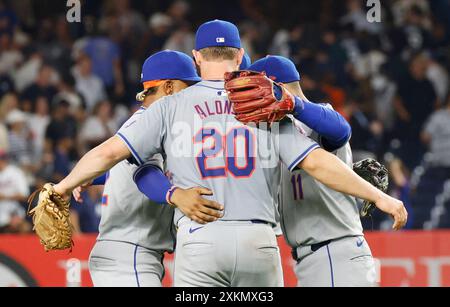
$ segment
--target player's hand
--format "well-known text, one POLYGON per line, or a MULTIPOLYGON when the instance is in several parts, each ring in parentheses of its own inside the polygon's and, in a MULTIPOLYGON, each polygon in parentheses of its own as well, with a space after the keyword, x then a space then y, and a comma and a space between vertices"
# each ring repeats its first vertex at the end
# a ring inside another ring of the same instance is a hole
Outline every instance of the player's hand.
POLYGON ((401 229, 407 224, 408 214, 403 202, 402 202, 385 194, 375 203, 377 208, 393 217, 394 221, 393 229, 397 231, 401 229))
POLYGON ((89 183, 82 185, 76 188, 72 191, 72 196, 74 197, 75 201, 81 204, 84 202, 82 195, 82 194, 88 187, 92 185, 92 182, 89 182, 89 183))
POLYGON ((223 213, 224 207, 217 202, 208 200, 201 196, 209 196, 213 195, 212 191, 204 188, 194 188, 185 190, 178 188, 173 194, 170 201, 188 217, 194 221, 200 224, 205 224, 216 221, 223 217, 223 213))
POLYGON ((58 194, 66 201, 70 201, 71 197, 71 191, 70 191, 66 189, 59 183, 60 184, 56 184, 53 186, 53 190, 58 194))

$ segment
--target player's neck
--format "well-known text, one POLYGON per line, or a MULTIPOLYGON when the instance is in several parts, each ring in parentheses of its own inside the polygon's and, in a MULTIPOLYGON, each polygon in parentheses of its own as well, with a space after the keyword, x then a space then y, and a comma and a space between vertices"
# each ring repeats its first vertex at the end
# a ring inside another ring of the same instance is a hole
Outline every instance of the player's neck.
POLYGON ((208 81, 224 80, 224 77, 225 73, 230 72, 237 70, 237 65, 235 68, 232 63, 228 62, 208 62, 201 65, 201 76, 203 80, 208 81))
POLYGON ((148 98, 147 96, 142 104, 143 107, 147 109, 148 108, 154 103, 157 99, 152 96, 148 96, 148 98))

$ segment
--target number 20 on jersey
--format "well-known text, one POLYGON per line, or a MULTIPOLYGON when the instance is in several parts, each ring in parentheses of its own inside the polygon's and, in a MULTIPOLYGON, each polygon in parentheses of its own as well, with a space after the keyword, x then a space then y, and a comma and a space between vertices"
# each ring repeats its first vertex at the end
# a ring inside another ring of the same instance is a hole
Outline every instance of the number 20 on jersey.
POLYGON ((197 166, 203 179, 228 177, 230 175, 236 178, 246 178, 251 177, 256 167, 256 141, 255 136, 251 130, 246 127, 237 127, 228 131, 228 133, 224 134, 216 128, 202 128, 195 136, 193 141, 197 144, 201 144, 202 148, 200 152, 196 157, 197 166), (212 167, 208 166, 208 161, 220 157, 224 157, 224 165, 212 167))

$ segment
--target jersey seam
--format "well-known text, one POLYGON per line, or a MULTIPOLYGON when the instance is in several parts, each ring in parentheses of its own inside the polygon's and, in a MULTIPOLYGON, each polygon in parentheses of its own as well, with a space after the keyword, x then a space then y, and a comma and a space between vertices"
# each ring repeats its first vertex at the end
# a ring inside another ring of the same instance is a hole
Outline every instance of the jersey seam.
POLYGON ((142 165, 143 164, 144 164, 142 159, 140 157, 137 152, 133 147, 131 144, 123 134, 119 133, 117 133, 117 136, 124 141, 127 146, 136 160, 138 160, 136 161, 142 165))
POLYGON ((292 172, 299 163, 304 160, 309 153, 316 149, 320 148, 321 147, 317 144, 314 144, 306 150, 290 165, 288 169, 292 172))
POLYGON ((210 89, 219 90, 217 91, 224 90, 226 89, 222 88, 217 88, 209 86, 203 85, 193 85, 196 87, 202 87, 210 89))
POLYGON ((137 255, 138 247, 140 246, 136 245, 135 247, 134 256, 134 268, 135 274, 137 285, 137 287, 140 287, 139 277, 137 269, 137 255))
POLYGON ((326 246, 328 256, 330 269, 331 279, 331 287, 335 287, 334 278, 333 264, 332 261, 330 251, 329 249, 329 245, 326 246))

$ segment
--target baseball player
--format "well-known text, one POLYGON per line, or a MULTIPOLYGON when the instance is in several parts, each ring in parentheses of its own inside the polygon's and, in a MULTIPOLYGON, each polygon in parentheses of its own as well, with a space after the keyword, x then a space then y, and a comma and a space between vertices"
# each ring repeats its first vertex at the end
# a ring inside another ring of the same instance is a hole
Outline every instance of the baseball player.
MULTIPOLYGON (((376 286, 376 280, 374 262, 370 248, 364 237, 357 204, 355 198, 332 190, 316 180, 303 170, 297 170, 291 173, 283 166, 280 200, 281 225, 286 239, 293 249, 293 256, 297 264, 295 270, 300 286, 317 286, 321 287, 338 286, 376 286)), ((263 71, 278 82, 283 83, 291 93, 299 97, 305 101, 305 109, 301 116, 301 127, 307 135, 318 142, 324 149, 333 153, 351 168, 352 166, 352 152, 349 142, 351 131, 342 119, 342 124, 338 122, 333 124, 340 115, 334 114, 330 105, 328 111, 319 105, 310 103, 303 93, 300 84, 300 76, 294 64, 289 59, 278 56, 269 56, 254 63, 249 69, 256 71, 263 71)))
MULTIPOLYGON (((163 260, 164 252, 173 252, 174 246, 174 232, 172 225, 174 211, 171 207, 150 202, 136 187, 133 181, 133 174, 138 167, 131 162, 123 161, 110 170, 107 175, 98 178, 94 181, 94 185, 105 184, 103 199, 102 215, 98 238, 89 258, 89 269, 94 286, 160 287, 164 273, 163 260)), ((193 61, 187 55, 173 51, 163 51, 149 57, 143 66, 142 79, 144 91, 137 95, 137 100, 143 102, 142 107, 123 125, 126 127, 136 121, 153 102, 164 96, 176 93, 184 89, 189 85, 200 80, 195 70, 193 61)), ((150 159, 146 165, 163 169, 163 159, 159 154, 150 159)), ((74 191, 75 200, 82 202, 80 187, 74 191)), ((210 192, 197 189, 190 191, 195 194, 210 192)), ((187 195, 183 194, 181 199, 186 200, 187 195)))
POLYGON ((395 216, 395 228, 401 228, 406 223, 406 213, 402 203, 386 195, 359 177, 336 157, 321 149, 317 143, 303 135, 288 121, 279 124, 279 133, 245 125, 236 120, 224 88, 224 74, 237 70, 242 61, 243 54, 238 29, 232 23, 216 20, 202 25, 197 32, 195 58, 200 68, 203 81, 176 94, 162 98, 147 109, 137 121, 125 126, 112 138, 91 151, 82 158, 68 177, 53 187, 56 194, 65 195, 81 184, 103 173, 122 160, 132 157, 142 166, 157 153, 166 155, 167 168, 172 174, 172 186, 167 192, 167 201, 177 206, 172 196, 180 187, 205 186, 215 193, 210 198, 225 206, 224 216, 218 220, 205 225, 196 222, 177 209, 175 213, 175 221, 178 228, 175 267, 175 286, 255 286, 283 286, 280 255, 272 225, 276 223, 274 206, 277 201, 277 196, 280 171, 279 162, 283 162, 292 171, 300 167, 321 182, 334 189, 376 203, 379 208, 395 216), (274 158, 267 163, 267 157, 274 158), (260 153, 265 148, 265 154, 260 153))

